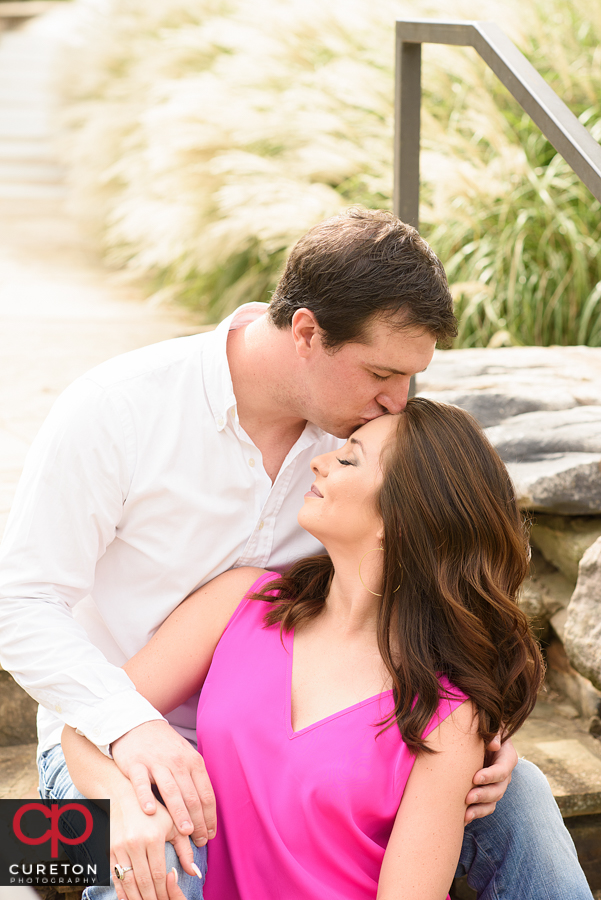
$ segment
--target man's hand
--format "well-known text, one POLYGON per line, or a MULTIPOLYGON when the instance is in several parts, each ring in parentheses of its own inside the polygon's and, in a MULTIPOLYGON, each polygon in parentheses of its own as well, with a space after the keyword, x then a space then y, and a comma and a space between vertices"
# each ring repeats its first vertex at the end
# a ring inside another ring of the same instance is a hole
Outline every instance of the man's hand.
POLYGON ((121 771, 131 782, 142 810, 148 815, 153 815, 157 809, 157 802, 152 792, 151 783, 155 784, 179 832, 183 835, 190 835, 197 846, 202 846, 216 834, 216 811, 214 794, 202 758, 198 752, 165 721, 151 721, 138 726, 116 740, 111 746, 114 760, 121 771))
POLYGON ((494 812, 497 803, 504 795, 511 781, 513 771, 518 761, 517 753, 509 739, 502 745, 500 733, 493 740, 486 749, 485 763, 486 767, 478 771, 474 776, 473 783, 477 786, 469 791, 466 800, 467 807, 465 815, 465 825, 475 819, 484 817, 494 812))

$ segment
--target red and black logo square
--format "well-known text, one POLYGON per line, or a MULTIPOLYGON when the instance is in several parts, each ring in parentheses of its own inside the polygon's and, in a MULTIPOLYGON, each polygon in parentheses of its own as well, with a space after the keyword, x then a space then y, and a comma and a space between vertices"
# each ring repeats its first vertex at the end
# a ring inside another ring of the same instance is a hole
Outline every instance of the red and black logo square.
POLYGON ((106 886, 110 885, 109 852, 109 802, 84 800, 0 800, 0 886, 44 885, 86 887, 91 885, 106 886))

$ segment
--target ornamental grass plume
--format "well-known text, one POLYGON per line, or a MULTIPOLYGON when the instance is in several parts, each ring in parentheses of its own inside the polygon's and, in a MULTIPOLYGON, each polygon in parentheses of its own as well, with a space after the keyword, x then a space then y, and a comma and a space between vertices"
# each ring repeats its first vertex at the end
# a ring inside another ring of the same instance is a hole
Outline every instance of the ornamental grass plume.
MULTIPOLYGON (((601 14, 593 0, 552 0, 524 8, 517 2, 411 2, 356 0, 254 0, 80 0, 79 36, 65 62, 65 115, 70 131, 69 152, 78 207, 94 213, 109 264, 152 278, 155 300, 176 297, 203 311, 208 322, 218 320, 240 302, 268 298, 288 249, 311 225, 354 204, 390 209, 392 188, 394 18, 476 18, 498 21, 589 127, 599 128, 601 14)), ((422 230, 447 267, 460 314, 460 343, 466 346, 507 343, 601 343, 601 264, 598 251, 599 207, 473 51, 429 45, 423 49, 422 230)))

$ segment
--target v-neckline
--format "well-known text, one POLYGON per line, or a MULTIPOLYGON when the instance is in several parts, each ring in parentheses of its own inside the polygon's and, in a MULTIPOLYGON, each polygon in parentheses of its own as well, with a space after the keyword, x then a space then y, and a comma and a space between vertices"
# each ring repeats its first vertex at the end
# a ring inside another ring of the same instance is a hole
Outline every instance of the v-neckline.
POLYGON ((286 725, 287 735, 290 740, 297 738, 327 723, 386 696, 392 695, 391 689, 379 693, 333 713, 297 731, 293 730, 292 721, 292 675, 294 651, 294 629, 284 632, 283 639, 284 647, 287 653, 286 701, 285 705, 286 715, 286 725))

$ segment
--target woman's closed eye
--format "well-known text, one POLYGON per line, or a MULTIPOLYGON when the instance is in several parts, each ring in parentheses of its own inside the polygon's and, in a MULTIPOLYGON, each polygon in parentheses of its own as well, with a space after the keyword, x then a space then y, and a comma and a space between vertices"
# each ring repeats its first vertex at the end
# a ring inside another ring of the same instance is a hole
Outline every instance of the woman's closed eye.
POLYGON ((354 465, 356 464, 352 461, 347 459, 340 458, 336 458, 339 463, 344 466, 354 465))

